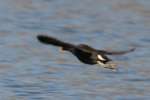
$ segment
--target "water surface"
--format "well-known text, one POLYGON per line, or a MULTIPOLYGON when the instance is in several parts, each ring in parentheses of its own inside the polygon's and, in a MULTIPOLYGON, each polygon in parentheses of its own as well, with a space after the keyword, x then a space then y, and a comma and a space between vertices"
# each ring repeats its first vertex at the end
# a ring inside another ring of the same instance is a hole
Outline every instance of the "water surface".
POLYGON ((0 53, 1 51, 0 60, 0 100, 149 100, 150 96, 150 43, 150 1, 146 0, 127 0, 123 1, 117 0, 0 0, 0 53), (61 54, 57 47, 43 45, 36 40, 37 34, 45 34, 59 38, 65 41, 77 44, 80 43, 86 43, 96 48, 118 50, 126 50, 133 47, 137 48, 135 52, 122 56, 118 56, 110 57, 113 59, 120 62, 118 66, 119 70, 115 72, 103 68, 97 65, 92 66, 80 63, 74 56, 67 52, 61 54))

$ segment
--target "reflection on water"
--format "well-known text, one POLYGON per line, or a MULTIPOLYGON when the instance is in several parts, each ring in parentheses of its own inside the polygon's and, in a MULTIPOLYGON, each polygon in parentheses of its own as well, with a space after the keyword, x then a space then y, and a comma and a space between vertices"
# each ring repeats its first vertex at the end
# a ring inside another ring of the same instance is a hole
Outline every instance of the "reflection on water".
POLYGON ((150 12, 149 1, 141 0, 128 0, 124 1, 114 0, 93 0, 95 1, 79 0, 1 0, 0 7, 0 50, 1 53, 0 58, 0 100, 92 100, 149 100, 150 96, 150 75, 149 77, 150 69, 150 53, 149 55, 150 47, 150 27, 150 19, 149 21, 150 12), (77 58, 72 55, 68 52, 60 53, 57 47, 43 45, 36 40, 37 34, 45 34, 57 37, 63 40, 77 44, 80 43, 86 43, 96 48, 119 50, 125 50, 132 47, 136 47, 136 51, 127 55, 110 57, 113 59, 120 62, 118 66, 119 70, 116 72, 112 72, 111 70, 105 69, 97 65, 92 66, 83 64, 78 61, 77 58))

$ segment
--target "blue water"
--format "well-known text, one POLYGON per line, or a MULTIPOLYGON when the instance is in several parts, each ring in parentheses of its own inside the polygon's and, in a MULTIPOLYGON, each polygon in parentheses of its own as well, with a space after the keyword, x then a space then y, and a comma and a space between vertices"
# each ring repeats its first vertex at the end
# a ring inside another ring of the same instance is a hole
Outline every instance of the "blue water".
POLYGON ((149 100, 150 98, 150 21, 150 1, 146 0, 93 0, 0 0, 0 77, 0 100, 149 100), (39 34, 44 34, 56 37, 62 40, 76 44, 85 43, 96 48, 116 50, 126 50, 135 47, 135 51, 126 55, 120 56, 111 56, 112 60, 119 62, 118 67, 118 71, 114 72, 108 69, 104 69, 98 65, 87 65, 79 62, 76 57, 75 57, 68 52, 61 53, 56 47, 43 45, 37 41, 36 36, 39 34))

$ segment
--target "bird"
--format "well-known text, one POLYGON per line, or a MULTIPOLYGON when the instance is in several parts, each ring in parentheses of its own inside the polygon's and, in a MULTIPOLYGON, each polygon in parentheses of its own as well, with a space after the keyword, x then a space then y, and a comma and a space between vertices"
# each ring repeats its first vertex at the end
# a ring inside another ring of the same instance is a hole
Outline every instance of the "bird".
POLYGON ((116 64, 112 63, 109 63, 113 60, 111 59, 106 55, 121 55, 131 52, 135 50, 135 48, 132 48, 128 50, 124 51, 112 51, 102 50, 96 49, 86 44, 79 44, 77 45, 70 43, 62 41, 56 38, 51 36, 43 35, 39 34, 41 35, 37 35, 37 39, 40 40, 38 41, 44 44, 56 46, 62 48, 60 49, 64 51, 68 51, 70 52, 75 56, 77 57, 79 61, 85 64, 94 65, 94 64, 98 64, 104 67, 104 68, 113 69, 111 70, 116 69, 116 64))

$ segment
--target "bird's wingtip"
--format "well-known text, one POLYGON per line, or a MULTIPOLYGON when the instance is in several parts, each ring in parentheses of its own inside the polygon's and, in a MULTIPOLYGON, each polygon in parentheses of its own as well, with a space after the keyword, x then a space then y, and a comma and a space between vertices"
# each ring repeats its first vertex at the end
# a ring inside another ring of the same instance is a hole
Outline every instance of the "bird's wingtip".
POLYGON ((132 48, 128 51, 132 52, 136 50, 136 48, 132 48))
POLYGON ((44 35, 37 35, 37 39, 40 40, 46 39, 44 38, 47 36, 44 35))
POLYGON ((48 36, 44 35, 37 35, 37 38, 40 42, 45 44, 49 44, 50 38, 48 36))

